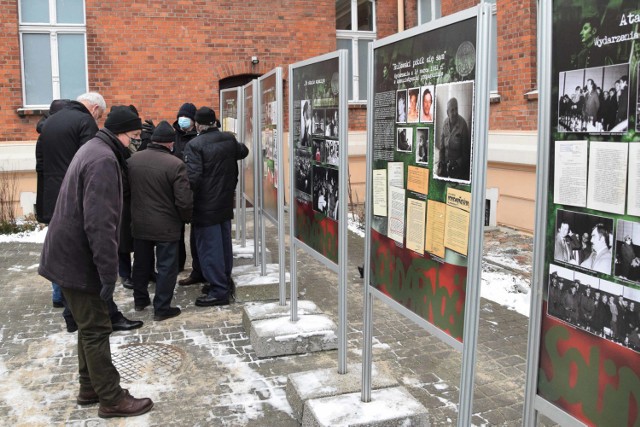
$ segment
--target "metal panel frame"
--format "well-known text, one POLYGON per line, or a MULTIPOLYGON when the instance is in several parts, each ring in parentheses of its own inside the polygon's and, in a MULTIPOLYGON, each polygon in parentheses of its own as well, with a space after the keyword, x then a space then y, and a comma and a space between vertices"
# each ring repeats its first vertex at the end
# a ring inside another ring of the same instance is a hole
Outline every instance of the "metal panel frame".
POLYGON ((290 294, 291 312, 291 321, 297 321, 297 250, 301 249, 338 274, 338 373, 343 374, 347 372, 347 306, 348 230, 347 204, 348 181, 348 91, 347 69, 348 53, 345 49, 333 52, 289 65, 289 149, 290 177, 290 231, 291 245, 290 254, 291 290, 290 294), (293 128, 294 124, 293 113, 293 76, 297 69, 338 58, 339 88, 338 103, 339 125, 339 183, 338 260, 337 264, 332 261, 295 237, 295 211, 294 207, 295 193, 294 179, 295 175, 294 165, 295 145, 293 138, 293 128))
MULTIPOLYGON (((241 224, 244 231, 245 227, 245 221, 241 214, 241 207, 242 191, 244 184, 243 174, 239 174, 238 183, 236 187, 235 204, 235 222, 236 226, 235 233, 235 239, 239 241, 241 232, 240 228, 241 224)), ((241 112, 240 87, 236 87, 234 88, 224 89, 220 91, 220 96, 219 103, 220 101, 219 111, 221 120, 221 124, 224 123, 225 116, 223 115, 224 107, 223 99, 225 94, 231 93, 235 93, 236 105, 236 123, 241 125, 241 112)), ((237 129, 236 135, 239 136, 241 132, 241 129, 237 129)), ((239 167, 241 167, 242 162, 241 160, 237 162, 239 167)), ((231 132, 226 129, 222 130, 231 132)))
MULTIPOLYGON (((243 195, 242 199, 243 204, 242 208, 245 221, 245 231, 246 229, 246 202, 249 201, 253 206, 253 217, 254 231, 253 235, 254 241, 254 266, 258 266, 259 258, 258 246, 260 241, 260 227, 258 215, 259 213, 258 198, 258 175, 257 167, 258 163, 257 156, 257 137, 256 126, 258 125, 257 116, 257 80, 255 79, 242 87, 241 103, 243 112, 246 107, 246 97, 245 92, 251 87, 252 93, 252 102, 251 111, 253 128, 252 133, 252 140, 249 142, 252 148, 251 153, 253 157, 253 195, 252 197, 246 193, 245 181, 243 176, 243 195)), ((244 114, 242 114, 241 124, 242 136, 243 141, 246 137, 245 134, 245 119, 244 114)), ((242 162, 242 169, 244 172, 244 159, 242 162)), ((265 275, 264 268, 261 275, 265 275)), ((242 238, 246 237, 246 232, 242 238)), ((242 241, 246 246, 246 241, 242 241)))

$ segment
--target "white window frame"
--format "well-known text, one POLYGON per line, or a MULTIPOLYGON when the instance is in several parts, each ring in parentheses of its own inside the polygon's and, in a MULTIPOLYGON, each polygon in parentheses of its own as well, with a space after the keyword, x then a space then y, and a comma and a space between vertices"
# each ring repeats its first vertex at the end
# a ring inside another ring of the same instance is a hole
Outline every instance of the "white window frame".
POLYGON ((88 59, 86 29, 86 5, 84 0, 82 1, 83 23, 79 24, 57 24, 57 19, 56 0, 48 0, 49 10, 49 22, 35 23, 23 23, 22 18, 22 9, 21 5, 23 0, 19 0, 18 8, 19 20, 19 36, 20 40, 21 68, 22 96, 24 108, 42 109, 40 108, 48 109, 50 104, 27 104, 26 84, 24 64, 24 50, 23 35, 28 34, 50 34, 51 61, 52 81, 52 100, 60 99, 60 74, 58 56, 58 34, 80 34, 84 36, 85 80, 85 88, 88 88, 88 59))
MULTIPOLYGON (((361 96, 359 88, 360 75, 359 58, 359 40, 366 40, 374 41, 377 37, 376 22, 376 0, 368 0, 372 5, 372 19, 373 31, 343 30, 336 30, 336 39, 351 40, 351 66, 353 73, 351 77, 352 81, 352 92, 349 96, 349 104, 366 104, 366 93, 361 96)), ((351 28, 358 28, 358 0, 351 0, 351 28)))
MULTIPOLYGON (((417 24, 420 25, 425 23, 430 22, 441 17, 442 16, 437 16, 436 3, 440 3, 440 6, 441 6, 441 0, 431 0, 431 19, 430 21, 420 22, 420 18, 422 15, 422 7, 421 2, 420 0, 416 0, 417 2, 417 24)), ((440 7, 440 11, 441 11, 441 7, 440 7)))

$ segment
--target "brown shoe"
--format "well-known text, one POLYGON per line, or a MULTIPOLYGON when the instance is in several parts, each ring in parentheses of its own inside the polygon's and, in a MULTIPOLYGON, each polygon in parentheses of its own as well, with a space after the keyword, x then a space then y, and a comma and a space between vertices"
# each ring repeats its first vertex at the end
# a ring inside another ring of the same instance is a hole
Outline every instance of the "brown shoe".
POLYGON ((97 394, 94 390, 87 390, 83 391, 82 388, 77 396, 77 404, 82 406, 94 404, 99 402, 99 398, 97 394))
POLYGON ((102 418, 123 417, 128 417, 141 415, 151 410, 154 404, 151 399, 147 398, 137 399, 129 394, 128 390, 124 389, 123 388, 124 396, 117 404, 112 406, 100 405, 98 412, 98 416, 102 418))
POLYGON ((179 286, 188 286, 198 284, 202 282, 201 280, 196 279, 191 276, 188 276, 187 278, 179 280, 178 283, 179 286))

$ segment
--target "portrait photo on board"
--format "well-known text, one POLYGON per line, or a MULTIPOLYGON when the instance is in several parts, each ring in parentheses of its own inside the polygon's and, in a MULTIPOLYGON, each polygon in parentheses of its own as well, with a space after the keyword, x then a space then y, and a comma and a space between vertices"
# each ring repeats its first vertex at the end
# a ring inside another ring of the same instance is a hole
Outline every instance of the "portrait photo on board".
POLYGON ((326 109, 325 130, 325 136, 329 138, 338 138, 338 108, 332 108, 326 109))
POLYGON ((405 127, 401 127, 397 129, 396 150, 400 152, 411 152, 413 145, 413 128, 405 127))
POLYGON ((295 173, 296 197, 301 200, 310 201, 311 197, 311 154, 308 150, 302 149, 297 149, 295 159, 295 173))
POLYGON ((640 285, 640 223, 618 219, 616 226, 615 257, 615 264, 614 275, 621 279, 633 282, 637 285, 640 285))
POLYGON ((309 147, 311 143, 312 126, 311 113, 311 100, 301 100, 301 112, 300 133, 300 137, 298 147, 309 147))
POLYGON ((596 272, 607 274, 611 274, 613 258, 613 219, 589 214, 565 210, 558 210, 556 214, 556 223, 554 245, 554 260, 584 268, 596 272))
POLYGON ((312 159, 317 163, 326 163, 326 152, 325 143, 324 139, 317 138, 313 138, 312 149, 312 159))
POLYGON ((435 94, 435 87, 432 85, 421 87, 421 101, 420 122, 427 123, 433 123, 434 114, 433 109, 435 94))
POLYGON ((420 88, 416 87, 407 90, 408 96, 408 100, 407 123, 416 123, 419 121, 420 111, 420 88))
POLYGON ((333 168, 314 165, 313 168, 313 209, 318 212, 322 213, 333 220, 337 220, 338 212, 338 188, 339 184, 338 179, 338 170, 333 168))
POLYGON ((629 87, 629 63, 559 72, 559 80, 558 121, 557 126, 558 132, 589 133, 625 133, 628 127, 629 87))
POLYGON ((423 165, 428 163, 429 146, 429 128, 416 128, 416 163, 419 164, 423 164, 423 165))
POLYGON ((404 89, 396 91, 396 123, 407 123, 407 91, 404 89))
POLYGON ((338 167, 339 165, 339 141, 337 140, 328 139, 324 141, 326 157, 325 162, 331 165, 338 167))
POLYGON ((326 111, 323 109, 317 109, 317 108, 313 110, 313 122, 312 126, 313 130, 313 134, 318 135, 324 135, 325 129, 325 119, 326 111))
POLYGON ((473 141, 472 129, 473 123, 474 81, 437 85, 436 90, 438 95, 435 99, 435 133, 433 155, 433 163, 434 177, 437 179, 458 182, 467 184, 471 183, 471 164, 473 141))

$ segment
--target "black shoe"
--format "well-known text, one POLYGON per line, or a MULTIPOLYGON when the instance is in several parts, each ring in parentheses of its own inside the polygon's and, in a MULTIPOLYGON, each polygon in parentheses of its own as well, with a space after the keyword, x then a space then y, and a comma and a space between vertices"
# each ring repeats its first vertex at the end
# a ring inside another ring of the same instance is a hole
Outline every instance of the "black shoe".
POLYGON ((208 294, 210 289, 210 285, 209 284, 205 284, 201 289, 201 293, 206 295, 207 294, 208 294))
POLYGON ((180 308, 176 307, 170 307, 169 309, 165 311, 160 313, 156 312, 153 319, 155 321, 161 321, 175 317, 181 314, 181 312, 180 308))
POLYGON ((77 331, 78 329, 78 327, 74 319, 72 318, 66 318, 65 316, 66 328, 68 333, 72 333, 77 331))
POLYGON ((132 278, 121 278, 121 283, 123 287, 127 289, 132 290, 134 289, 134 285, 131 279, 132 278))
POLYGON ((52 301, 52 304, 54 308, 64 308, 64 306, 62 302, 60 301, 52 301))
POLYGON ((201 307, 218 306, 229 305, 229 299, 222 299, 211 297, 207 295, 203 295, 205 296, 198 297, 195 302, 195 305, 201 307))
POLYGON ((360 274, 360 278, 364 278, 364 266, 359 266, 357 267, 360 274))
POLYGON ((135 304, 134 306, 134 310, 140 312, 138 311, 142 311, 152 303, 149 300, 148 302, 140 304, 135 304))
POLYGON ((179 286, 188 286, 197 284, 202 283, 202 281, 192 277, 193 276, 188 276, 187 278, 179 280, 178 283, 179 286))
POLYGON ((113 331, 126 331, 135 329, 139 328, 143 326, 143 322, 136 320, 130 320, 122 316, 121 319, 116 322, 112 322, 112 327, 113 331))

